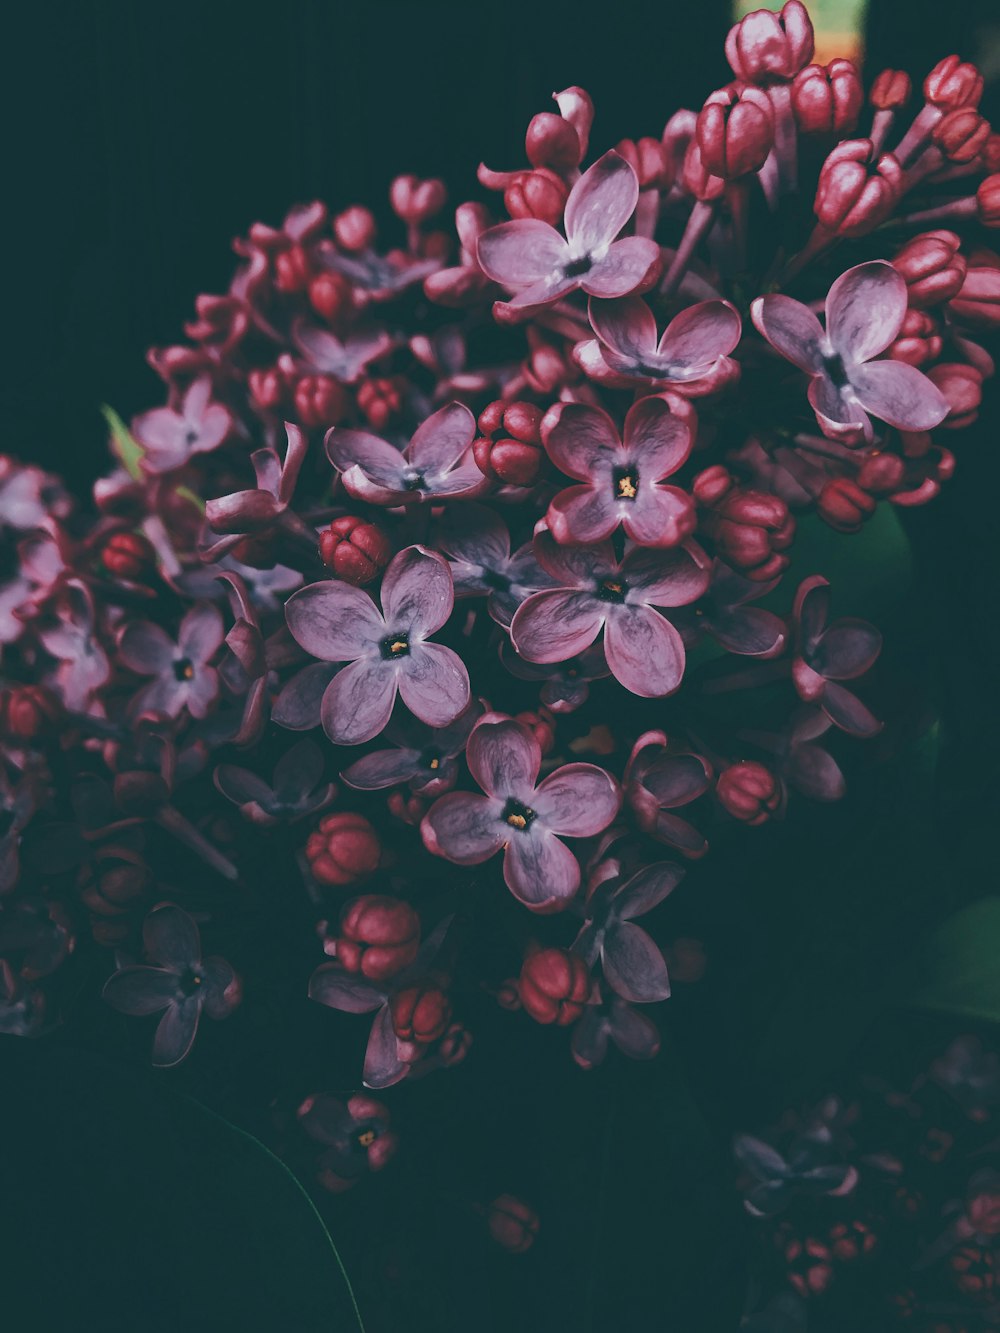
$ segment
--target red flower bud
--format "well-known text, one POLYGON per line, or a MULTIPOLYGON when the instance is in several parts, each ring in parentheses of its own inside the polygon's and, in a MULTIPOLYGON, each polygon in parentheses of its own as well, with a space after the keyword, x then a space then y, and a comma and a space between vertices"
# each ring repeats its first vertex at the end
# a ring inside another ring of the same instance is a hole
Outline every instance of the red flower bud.
POLYGON ((537 1236, 540 1224, 537 1213, 527 1204, 513 1196, 507 1194, 496 1197, 486 1210, 486 1217, 490 1235, 493 1240, 511 1253, 520 1254, 531 1248, 537 1236))
POLYGON ((276 368, 251 370, 248 375, 248 387, 255 406, 261 411, 273 411, 280 407, 284 399, 287 385, 286 379, 282 371, 276 368))
POLYGON ((933 367, 927 372, 928 376, 948 401, 950 413, 941 424, 941 429, 962 429, 976 420, 982 396, 982 373, 971 366, 963 363, 944 363, 933 367))
POLYGON ((943 340, 938 323, 926 310, 909 309, 897 337, 887 351, 891 358, 919 367, 927 364, 941 355, 943 340))
POLYGON ((760 9, 748 15, 730 29, 725 44, 726 56, 737 78, 764 86, 771 83, 791 80, 812 58, 814 51, 814 31, 808 12, 800 0, 789 0, 778 14, 760 9))
POLYGON ((959 291, 952 298, 949 304, 949 310, 957 319, 976 328, 993 329, 1000 327, 1000 267, 975 265, 968 268, 959 291))
POLYGON ((478 468, 490 479, 518 486, 532 486, 537 480, 545 456, 541 443, 540 426, 543 414, 537 406, 523 402, 507 404, 497 400, 484 409, 477 421, 482 435, 473 442, 473 455, 478 468))
POLYGON ((1000 168, 1000 134, 991 132, 982 148, 980 156, 983 167, 989 173, 997 172, 1000 168))
POLYGON ((413 827, 418 827, 428 808, 428 802, 416 795, 405 791, 397 790, 390 793, 386 802, 388 810, 392 816, 413 827))
POLYGON ((355 515, 345 515, 332 521, 319 537, 320 554, 324 563, 341 580, 359 586, 369 583, 383 571, 393 554, 393 547, 388 537, 378 526, 355 515))
POLYGON ((286 250, 279 252, 274 258, 274 284, 279 291, 288 294, 304 291, 309 278, 309 262, 305 250, 299 245, 293 245, 286 250))
POLYGON ((395 213, 405 222, 411 225, 419 225, 442 210, 447 200, 447 192, 443 181, 436 179, 421 180, 413 174, 398 176, 392 183, 390 189, 390 203, 395 213))
POLYGON ((979 221, 987 227, 1000 227, 1000 174, 991 174, 983 179, 976 191, 977 212, 979 221))
POLYGON ((568 950, 560 948, 545 948, 528 956, 524 961, 519 980, 519 987, 522 1004, 526 1012, 539 1023, 565 1026, 574 1022, 579 1018, 590 995, 591 980, 588 968, 583 959, 568 950))
POLYGON ((373 244, 376 233, 376 223, 373 214, 366 208, 357 205, 349 208, 334 218, 333 226, 336 239, 342 248, 354 254, 366 250, 373 244))
POLYGON ((353 290, 349 281, 343 275, 327 271, 316 275, 309 284, 309 300, 314 310, 323 318, 332 322, 351 310, 353 302, 353 290))
POLYGON ((496 991, 496 1000, 500 1007, 509 1011, 518 1011, 522 1008, 517 978, 512 977, 503 982, 496 991))
POLYGON ((740 88, 733 86, 718 90, 709 96, 699 114, 696 127, 696 138, 704 170, 728 182, 760 169, 774 142, 773 110, 767 94, 758 88, 749 85, 740 88))
POLYGON ((358 406, 372 427, 377 430, 384 429, 402 411, 402 397, 398 383, 393 379, 386 377, 368 379, 359 387, 357 394, 358 406))
POLYGON ((544 221, 554 226, 561 221, 565 204, 568 197, 568 190, 562 178, 548 168, 542 168, 534 171, 521 173, 507 186, 504 195, 505 205, 512 219, 532 218, 544 221))
POLYGON ((725 190, 725 181, 708 170, 704 162, 698 141, 696 137, 691 140, 686 151, 683 163, 681 177, 684 190, 700 202, 711 202, 721 197, 725 190))
POLYGON ((335 957, 348 972, 359 973, 370 980, 379 981, 389 978, 410 965, 417 956, 420 938, 420 921, 412 906, 399 899, 382 895, 365 895, 346 905, 341 915, 340 934, 335 946, 335 957))
POLYGON ((856 126, 863 103, 863 90, 858 70, 851 60, 834 58, 827 66, 809 65, 795 76, 791 89, 792 104, 800 131, 804 133, 844 135, 853 131, 856 126))
POLYGON ((544 112, 534 116, 530 122, 526 133, 525 144, 527 158, 535 168, 546 167, 561 174, 571 172, 579 165, 582 156, 579 136, 571 124, 559 114, 544 112))
POLYGON ((990 124, 972 107, 963 107, 947 113, 933 128, 931 136, 933 141, 950 161, 959 164, 968 164, 978 158, 991 134, 990 124))
POLYGON ((450 1024, 452 1009, 448 996, 439 988, 428 983, 406 987, 392 996, 390 1007, 395 1034, 402 1041, 428 1046, 442 1036, 450 1024))
POLYGON ((877 110, 897 110, 905 106, 911 96, 912 88, 910 77, 904 70, 885 69, 877 76, 870 90, 869 99, 871 106, 877 110))
POLYGON ((663 188, 670 185, 670 167, 667 149, 661 141, 649 136, 645 136, 637 140, 622 139, 616 146, 616 151, 630 163, 638 178, 641 190, 653 187, 663 188))
POLYGON ((960 253, 961 242, 958 235, 948 230, 938 230, 919 234, 906 243, 891 262, 907 283, 910 307, 926 308, 951 300, 961 288, 966 271, 966 260, 960 253))
POLYGON ((716 790, 719 801, 731 816, 751 826, 761 825, 778 810, 781 803, 781 790, 777 779, 771 771, 762 764, 754 761, 740 761, 725 769, 718 778, 716 790))
POLYGON ((924 79, 923 91, 927 102, 945 112, 964 107, 977 107, 983 91, 983 77, 976 67, 970 63, 963 63, 957 55, 950 55, 939 62, 924 79))
POLYGON ((441 1039, 437 1054, 442 1064, 446 1067, 453 1067, 463 1061, 471 1048, 473 1040, 472 1034, 459 1024, 452 1024, 441 1039))
POLYGON ((849 478, 834 478, 826 482, 817 501, 817 512, 834 530, 846 533, 857 533, 865 521, 873 515, 877 507, 875 499, 854 480, 849 478))
POLYGON ((0 693, 0 731, 11 739, 21 742, 30 742, 42 736, 53 729, 61 719, 63 710, 59 700, 45 687, 33 684, 11 685, 0 693))
POLYGON ((150 572, 156 563, 153 549, 148 540, 141 534, 125 531, 112 534, 106 541, 101 552, 101 560, 107 570, 115 576, 131 580, 139 580, 150 572))
POLYGON ((299 424, 306 428, 325 428, 337 424, 345 415, 347 408, 347 396, 343 386, 328 375, 305 375, 298 380, 294 388, 294 405, 299 424))
POLYGON ((821 224, 840 236, 853 237, 865 235, 882 222, 894 208, 902 189, 903 171, 897 159, 889 152, 874 160, 873 145, 869 139, 844 140, 832 150, 821 168, 814 211, 821 224))
POLYGON ((530 730, 539 744, 543 756, 550 753, 554 744, 555 736, 555 720, 551 712, 545 708, 541 708, 537 713, 528 711, 522 712, 515 715, 515 721, 519 722, 530 730))
POLYGON ((322 884, 339 887, 356 883, 374 872, 380 860, 381 848, 376 832, 368 820, 359 814, 350 811, 326 815, 307 839, 305 854, 313 875, 322 884))
POLYGON ((692 489, 699 506, 708 511, 700 516, 701 527, 716 544, 720 555, 748 578, 757 581, 767 581, 786 569, 790 559, 782 554, 790 545, 796 529, 786 503, 776 496, 739 487, 722 464, 706 469, 695 477, 692 489))

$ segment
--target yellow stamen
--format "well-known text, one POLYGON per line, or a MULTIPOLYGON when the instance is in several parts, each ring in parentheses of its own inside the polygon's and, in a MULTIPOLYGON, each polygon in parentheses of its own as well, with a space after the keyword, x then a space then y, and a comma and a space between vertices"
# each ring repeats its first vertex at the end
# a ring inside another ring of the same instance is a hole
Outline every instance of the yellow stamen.
POLYGON ((368 1129, 359 1134, 358 1139, 359 1145, 366 1148, 372 1145, 376 1137, 374 1130, 368 1129))
POLYGON ((522 830, 527 827, 527 819, 523 816, 519 814, 511 814, 507 820, 508 824, 522 830))
POLYGON ((621 498, 625 498, 634 499, 637 493, 637 489, 631 477, 626 475, 618 480, 618 493, 621 498))

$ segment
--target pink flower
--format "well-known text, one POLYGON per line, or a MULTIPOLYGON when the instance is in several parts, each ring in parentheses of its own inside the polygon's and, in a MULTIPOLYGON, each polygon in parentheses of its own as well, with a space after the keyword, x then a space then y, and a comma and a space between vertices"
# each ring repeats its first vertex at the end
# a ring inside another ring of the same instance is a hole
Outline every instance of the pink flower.
POLYGON ((942 423, 949 409, 945 398, 929 379, 913 366, 894 360, 874 361, 896 339, 907 313, 907 288, 903 277, 888 263, 875 261, 850 268, 833 283, 826 300, 826 330, 808 307, 783 293, 756 298, 750 310, 756 328, 778 352, 810 376, 808 397, 824 434, 852 443, 872 440, 874 433, 869 413, 902 431, 928 430, 942 423))
POLYGON ((659 267, 660 255, 657 243, 641 236, 615 239, 634 213, 639 193, 639 181, 630 164, 615 151, 609 151, 584 173, 571 190, 565 209, 565 239, 548 223, 535 219, 518 219, 489 229, 479 237, 477 249, 479 264, 486 275, 515 294, 508 309, 523 311, 553 302, 580 288, 592 295, 605 298, 620 297, 649 285, 659 267))
POLYGON ((134 437, 145 449, 141 464, 149 471, 156 473, 171 471, 183 466, 193 454, 213 450, 223 443, 232 428, 232 418, 227 408, 211 401, 212 385, 209 376, 202 376, 192 383, 185 394, 178 409, 163 407, 143 413, 132 422, 134 437))

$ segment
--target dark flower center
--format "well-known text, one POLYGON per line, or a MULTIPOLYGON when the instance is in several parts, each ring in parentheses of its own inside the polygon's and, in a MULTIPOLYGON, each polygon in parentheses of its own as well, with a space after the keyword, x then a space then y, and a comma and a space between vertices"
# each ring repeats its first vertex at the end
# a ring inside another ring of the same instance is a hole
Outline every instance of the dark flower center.
POLYGON ((202 978, 194 969, 188 968, 181 976, 179 980, 179 987, 183 995, 188 998, 197 994, 203 983, 202 978))
POLYGON ((174 661, 173 666, 174 673, 176 680, 180 683, 191 681, 194 677, 195 673, 194 667, 191 661, 186 658, 181 658, 174 661))
POLYGON ((388 636, 380 642, 380 650, 383 660, 397 660, 409 654, 409 647, 408 634, 402 633, 388 636))
POLYGON ((637 494, 639 481, 637 469, 633 468, 616 468, 613 473, 614 496, 616 500, 635 500, 637 494))
POLYGON ((403 480, 403 489, 410 492, 414 492, 420 490, 424 485, 425 480, 423 474, 413 469, 409 469, 404 473, 403 480))
POLYGON ((497 591, 508 591, 511 586, 511 580, 507 575, 501 572, 484 568, 482 572, 482 581, 485 587, 497 591))
POLYGON ((194 428, 189 428, 185 437, 185 441, 188 447, 193 447, 197 442, 199 437, 197 432, 194 428))
POLYGON ((602 601, 622 605, 625 601, 628 590, 628 586, 624 580, 617 578, 610 578, 598 582, 596 590, 598 599, 602 601))
POLYGON ((436 771, 440 768, 443 756, 440 751, 432 747, 425 750, 421 757, 422 766, 432 771, 436 771))
POLYGON ((568 278, 573 278, 585 275, 592 268, 592 260, 588 254, 577 259, 571 260, 564 268, 564 276, 568 278))
POLYGON ((836 388, 843 388, 848 382, 848 377, 841 357, 837 352, 823 358, 824 368, 829 379, 836 388))
POLYGON ((357 1144, 362 1148, 367 1149, 375 1142, 377 1135, 373 1128, 369 1127, 362 1130, 357 1134, 356 1139, 357 1144))
POLYGON ((526 831, 536 817, 536 811, 513 798, 509 798, 504 807, 502 818, 508 825, 521 831, 526 831))

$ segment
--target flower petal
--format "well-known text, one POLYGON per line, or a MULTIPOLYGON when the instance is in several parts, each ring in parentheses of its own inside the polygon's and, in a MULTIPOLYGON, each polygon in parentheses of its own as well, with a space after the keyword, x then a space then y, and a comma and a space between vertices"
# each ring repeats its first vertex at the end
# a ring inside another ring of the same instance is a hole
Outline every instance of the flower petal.
POLYGON ((608 664, 613 674, 625 688, 642 697, 661 697, 671 694, 680 686, 684 674, 685 654, 682 639, 675 627, 657 612, 646 606, 615 606, 605 625, 604 646, 608 664))
POLYGON ((758 331, 781 355, 804 371, 815 374, 823 367, 822 343, 824 335, 818 317, 802 303, 782 294, 771 294, 755 299, 751 306, 751 318, 758 331))
POLYGON ((444 473, 456 464, 471 445, 476 434, 476 420, 469 408, 458 402, 451 402, 429 416, 415 432, 406 451, 409 462, 421 472, 433 475, 444 473))
POLYGON ((336 745, 356 745, 372 739, 384 729, 390 718, 397 691, 397 672, 395 663, 382 660, 378 657, 365 657, 351 663, 340 671, 329 684, 323 696, 321 707, 321 722, 327 735, 336 745))
POLYGON ((777 653, 783 645, 786 634, 785 622, 774 613, 755 607, 731 607, 718 611, 705 621, 706 626, 723 647, 730 652, 742 655, 765 657, 777 653))
POLYGON ((103 998, 117 1010, 130 1015, 142 1016, 161 1011, 175 1001, 177 994, 177 975, 173 972, 158 968, 142 966, 129 966, 121 969, 108 979, 102 991, 103 998))
POLYGON ((196 1036, 201 1010, 201 1000, 198 995, 170 1005, 157 1025, 152 1052, 152 1064, 160 1068, 168 1068, 179 1064, 189 1053, 196 1036))
POLYGON ((476 725, 470 735, 466 749, 466 760, 472 777, 487 794, 502 801, 510 797, 517 797, 527 802, 534 792, 542 759, 539 743, 531 730, 514 719, 495 714, 486 714, 476 725))
POLYGON ((631 165, 618 153, 612 150, 607 152, 582 175, 571 190, 565 206, 564 223, 569 244, 575 257, 591 253, 612 242, 628 221, 635 210, 639 194, 639 181, 631 165))
POLYGON ((663 955, 645 930, 631 922, 624 921, 617 924, 606 933, 602 955, 602 967, 605 978, 614 991, 628 1001, 648 1003, 667 999, 670 994, 670 984, 663 955))
POLYGON ((868 738, 878 733, 883 725, 854 694, 839 684, 828 682, 825 688, 820 702, 824 712, 837 727, 849 734, 861 738, 868 738))
POLYGON ((502 804, 497 800, 467 792, 452 792, 438 799, 427 812, 421 824, 421 831, 425 845, 430 852, 463 866, 480 864, 496 853, 504 843, 509 829, 502 820, 502 804))
POLYGON ((383 634, 407 633, 422 638, 432 634, 447 622, 454 605, 454 592, 449 566, 441 556, 421 546, 406 547, 394 557, 384 575, 381 591, 381 598, 386 629, 383 634))
POLYGON ((612 1002, 610 1018, 610 1034, 621 1052, 631 1059, 652 1059, 658 1053, 660 1046, 660 1034, 652 1020, 619 1000, 612 1002))
POLYGON ((617 914, 623 921, 644 915, 661 903, 680 883, 685 873, 683 868, 671 862, 656 862, 643 868, 622 885, 615 893, 615 906, 617 914))
POLYGON ((308 992, 310 998, 331 1008, 350 1013, 366 1013, 376 1011, 385 1001, 385 993, 367 980, 345 972, 338 964, 329 963, 318 966, 310 978, 308 992))
POLYGON ((360 790, 378 790, 406 782, 422 771, 420 753, 416 750, 401 748, 393 748, 371 752, 341 771, 341 778, 351 787, 360 790))
POLYGON ((431 643, 421 643, 412 646, 408 655, 400 660, 398 671, 398 685, 403 701, 414 715, 432 727, 445 727, 454 721, 470 703, 470 684, 467 669, 459 656, 447 646, 431 643))
POLYGON ((477 255, 480 266, 489 278, 514 291, 531 286, 565 265, 570 258, 567 243, 553 227, 537 219, 520 219, 492 227, 480 235, 477 244, 477 255))
POLYGON ((452 559, 487 570, 500 571, 506 564, 511 554, 510 535, 505 523, 493 510, 472 502, 467 505, 446 509, 438 528, 440 549, 452 559))
POLYGON ((393 446, 380 438, 366 432, 342 427, 333 427, 325 436, 325 448, 329 461, 342 473, 354 467, 360 467, 364 474, 379 486, 392 490, 403 489, 403 475, 406 464, 402 454, 393 446))
POLYGON ((849 618, 843 618, 834 622, 820 638, 808 663, 822 675, 832 680, 849 680, 860 676, 872 666, 879 655, 882 645, 882 636, 875 626, 864 620, 849 618))
POLYGON ((124 665, 138 674, 156 675, 172 662, 176 652, 174 643, 161 627, 148 621, 131 621, 125 626, 118 643, 119 658, 124 665))
POLYGON ((942 422, 950 410, 947 400, 934 383, 917 368, 901 361, 884 360, 856 367, 851 373, 851 382, 859 401, 875 417, 900 430, 921 431, 931 430, 942 422))
POLYGON ((178 646, 183 656, 198 664, 206 663, 221 645, 225 633, 221 613, 215 605, 210 603, 199 603, 191 608, 181 620, 178 635, 178 646))
POLYGON ((201 954, 200 937, 197 925, 187 912, 173 904, 166 904, 152 910, 145 918, 142 930, 143 945, 148 956, 161 966, 181 972, 200 960, 201 954))
POLYGON ((619 501, 618 507, 626 534, 635 542, 643 547, 660 548, 676 547, 689 538, 696 527, 696 512, 693 497, 678 487, 647 484, 641 479, 637 496, 633 502, 619 501))
POLYGON ((350 661, 374 650, 387 633, 385 623, 370 596, 352 585, 333 580, 326 580, 303 587, 291 596, 285 606, 286 621, 293 638, 306 652, 324 661, 350 661))
POLYGON ((571 763, 561 767, 544 779, 535 792, 533 804, 539 818, 546 826, 562 836, 585 837, 593 836, 607 828, 617 815, 622 803, 622 792, 615 778, 601 767, 585 763, 571 763))
POLYGON ((271 712, 272 721, 283 727, 294 731, 307 730, 320 725, 322 697, 339 668, 335 665, 323 662, 316 662, 304 667, 288 680, 276 699, 271 712))
POLYGON ((688 605, 703 595, 709 586, 711 575, 710 563, 702 550, 693 542, 687 542, 684 546, 665 550, 642 548, 629 551, 622 565, 622 573, 630 589, 629 602, 642 602, 657 606, 672 607, 688 605))
POLYGON ((653 763, 643 777, 642 784, 662 807, 675 808, 688 804, 703 794, 709 787, 711 780, 711 772, 704 760, 692 753, 665 757, 653 763))
POLYGON ((596 262, 580 280, 580 286, 589 294, 603 299, 625 296, 648 283, 660 266, 660 250, 656 242, 644 237, 630 236, 613 243, 604 258, 596 262))
POLYGON ((596 485, 588 484, 575 485, 561 490, 552 500, 546 513, 546 521, 550 531, 557 541, 564 544, 593 544, 604 540, 611 536, 619 524, 619 507, 614 500, 611 477, 599 479, 596 485))
POLYGON ((564 661, 583 652, 596 638, 604 621, 604 609, 594 596, 589 593, 559 589, 531 594, 517 611, 511 623, 511 639, 518 654, 530 661, 546 663, 564 661))
POLYGON ((828 437, 852 442, 862 439, 871 440, 873 432, 870 419, 857 399, 850 384, 837 388, 826 374, 817 374, 810 382, 806 397, 815 412, 822 430, 828 437))
POLYGON ((390 1008, 387 1003, 377 1015, 373 1023, 365 1053, 363 1079, 365 1086, 372 1088, 385 1088, 398 1082, 407 1074, 409 1066, 399 1058, 399 1048, 390 1008))
POLYGON ((711 300, 697 303, 680 312, 669 324, 660 341, 657 350, 658 356, 667 362, 672 370, 690 372, 708 370, 718 359, 729 355, 739 343, 742 327, 739 314, 729 302, 721 300, 711 300))
POLYGON ((581 874, 579 865, 572 853, 556 836, 536 823, 524 832, 518 832, 508 841, 504 859, 504 878, 513 895, 531 909, 542 912, 557 910, 574 896, 580 885, 581 874))
POLYGON ((883 261, 874 261, 855 266, 838 277, 831 287, 826 300, 827 335, 833 347, 846 363, 856 365, 869 360, 885 350, 896 337, 906 315, 908 302, 906 282, 893 266, 883 261))
POLYGON ((588 306, 589 320, 598 337, 611 351, 631 362, 639 363, 655 354, 657 328, 655 316, 644 300, 636 295, 609 300, 592 299, 588 306))
POLYGON ((546 451, 554 464, 567 475, 583 482, 592 480, 594 471, 607 473, 622 459, 622 446, 618 431, 609 415, 601 409, 585 403, 567 403, 558 406, 555 412, 548 416, 543 429, 543 440, 546 451))
POLYGON ((663 397, 652 396, 641 399, 632 406, 626 417, 623 436, 624 444, 629 460, 637 464, 642 480, 660 481, 670 476, 686 461, 692 446, 692 434, 688 423, 671 410, 670 404, 663 397))

